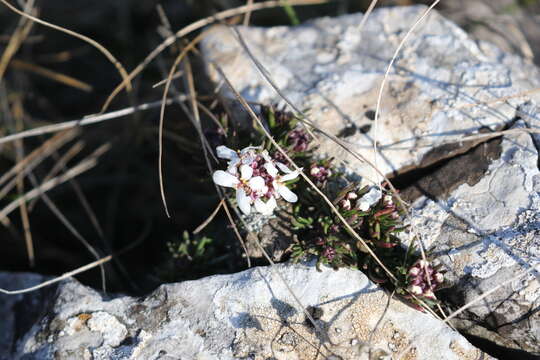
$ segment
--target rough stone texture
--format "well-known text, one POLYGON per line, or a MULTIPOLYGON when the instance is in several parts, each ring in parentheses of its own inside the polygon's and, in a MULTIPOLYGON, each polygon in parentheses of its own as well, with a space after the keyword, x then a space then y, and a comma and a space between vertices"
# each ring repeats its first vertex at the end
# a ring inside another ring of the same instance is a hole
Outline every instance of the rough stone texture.
MULTIPOLYGON (((424 21, 403 48, 386 83, 376 135, 373 119, 380 85, 390 59, 406 32, 426 8, 422 6, 383 8, 373 11, 360 36, 358 29, 362 14, 347 15, 336 18, 321 18, 296 27, 238 28, 254 56, 265 66, 274 81, 287 97, 301 109, 309 109, 310 118, 321 128, 335 135, 342 134, 348 147, 373 161, 373 138, 377 138, 381 152, 377 163, 380 169, 387 174, 433 163, 443 158, 455 155, 454 151, 433 152, 433 148, 450 141, 462 140, 463 134, 472 134, 485 127, 492 129, 500 128, 516 117, 516 107, 526 101, 525 96, 483 106, 468 106, 475 102, 490 102, 498 97, 512 95, 537 87, 540 83, 539 70, 528 61, 502 51, 490 44, 470 39, 464 31, 434 11, 424 21)), ((236 89, 250 101, 265 103, 284 103, 259 73, 230 30, 220 25, 209 30, 202 44, 210 76, 217 82, 221 77, 210 64, 212 60, 221 67, 236 89)), ((332 141, 322 138, 321 151, 348 163, 345 170, 355 174, 376 179, 370 166, 355 159, 332 141)), ((223 93, 231 97, 228 89, 224 86, 223 93)), ((453 150, 464 151, 464 144, 453 150)))
MULTIPOLYGON (((373 161, 372 143, 375 136, 382 152, 377 165, 386 173, 407 173, 412 170, 442 168, 415 185, 416 189, 429 188, 429 197, 422 191, 415 193, 415 228, 424 242, 449 269, 448 277, 454 305, 462 305, 524 269, 539 263, 540 246, 538 153, 535 145, 540 144, 540 136, 521 133, 481 144, 477 141, 464 141, 463 135, 489 131, 510 126, 539 128, 538 93, 515 95, 540 86, 539 70, 529 61, 505 52, 486 42, 474 40, 458 27, 435 12, 431 13, 404 46, 391 72, 384 92, 377 135, 372 121, 382 77, 393 53, 406 32, 426 8, 418 6, 380 9, 373 12, 360 37, 358 29, 362 14, 318 19, 298 27, 250 28, 238 27, 252 53, 265 67, 283 93, 300 108, 310 108, 310 117, 318 126, 335 135, 341 134, 349 147, 373 161), (465 157, 456 157, 473 149, 465 157), (445 158, 454 163, 444 165, 445 158), (483 106, 470 106, 480 101, 483 106), (503 101, 494 101, 507 96, 503 101)), ((467 325, 471 332, 512 348, 520 348, 540 354, 540 321, 538 272, 500 289, 486 300, 470 309, 467 320, 477 327, 467 325)), ((219 26, 210 30, 202 45, 211 78, 218 82, 220 77, 210 64, 213 60, 222 68, 235 87, 250 101, 265 103, 284 103, 258 72, 229 29, 219 26)), ((376 178, 369 166, 354 159, 331 141, 322 139, 321 151, 347 163, 345 170, 360 176, 376 178)), ((420 173, 408 174, 411 181, 420 173)), ((231 96, 225 86, 222 93, 231 96)))
MULTIPOLYGON (((9 296, 0 294, 0 360, 12 360, 12 353, 15 349, 15 345, 17 340, 26 333, 42 315, 48 304, 47 300, 54 291, 54 289, 50 288, 34 292, 30 296, 18 295, 11 295, 9 296)), ((38 284, 47 279, 42 276, 35 274, 20 274, 0 273, 0 288, 11 289, 18 289, 27 288, 38 284)))
MULTIPOLYGON (((255 268, 237 274, 209 277, 201 280, 164 285, 144 299, 125 297, 106 297, 74 280, 61 283, 56 290, 49 292, 50 307, 39 321, 16 340, 1 338, 0 346, 2 359, 229 359, 237 358, 256 359, 322 359, 331 353, 344 359, 367 359, 370 351, 372 356, 379 355, 384 359, 401 354, 403 359, 484 359, 490 358, 470 345, 462 336, 431 316, 419 312, 393 299, 386 313, 375 332, 371 332, 385 310, 387 295, 373 284, 359 271, 347 270, 334 271, 329 269, 319 272, 307 265, 280 265, 255 268), (318 326, 326 332, 329 340, 325 340, 306 321, 306 317, 280 279, 280 273, 316 320, 318 326)), ((0 296, 0 310, 16 317, 28 309, 18 307, 18 303, 36 297, 36 292, 18 297, 0 296)), ((21 286, 29 276, 33 283, 32 274, 0 274, 0 286, 21 286)), ((2 322, 2 329, 11 334, 9 327, 17 326, 12 322, 2 322)))
POLYGON ((523 6, 523 2, 512 0, 456 0, 441 3, 443 8, 442 12, 450 19, 459 25, 465 27, 470 35, 478 39, 489 41, 505 51, 518 54, 522 57, 540 65, 540 4, 536 1, 528 2, 527 6, 523 6))
MULTIPOLYGON (((517 274, 540 264, 540 172, 538 168, 538 153, 532 136, 526 133, 505 136, 501 143, 501 156, 490 163, 483 177, 473 184, 463 184, 449 192, 448 196, 435 199, 420 197, 413 204, 413 232, 448 270, 446 278, 451 289, 448 293, 456 305, 461 305, 513 277, 517 274)), ((488 330, 497 334, 492 339, 507 347, 524 349, 540 355, 540 289, 537 271, 504 286, 470 309, 466 317, 488 330)), ((519 120, 513 129, 539 125, 538 120, 528 116, 525 121, 519 120)), ((533 106, 527 110, 540 114, 533 106)))

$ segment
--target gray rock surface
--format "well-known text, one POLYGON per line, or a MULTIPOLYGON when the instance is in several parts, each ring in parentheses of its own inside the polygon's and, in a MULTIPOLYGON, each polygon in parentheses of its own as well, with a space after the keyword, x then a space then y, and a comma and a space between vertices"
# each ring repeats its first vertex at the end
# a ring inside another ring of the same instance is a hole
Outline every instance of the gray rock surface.
MULTIPOLYGON (((237 274, 214 276, 195 281, 164 285, 145 298, 119 297, 106 297, 74 280, 64 282, 48 293, 49 307, 42 307, 43 301, 34 305, 44 312, 41 319, 16 339, 1 338, 2 357, 6 359, 164 359, 314 359, 333 354, 344 359, 368 359, 369 354, 384 359, 399 355, 406 359, 476 359, 489 357, 470 345, 462 336, 431 316, 417 311, 395 300, 391 300, 388 308, 376 331, 372 331, 383 314, 388 300, 387 295, 373 284, 359 271, 325 269, 319 273, 313 266, 299 265, 280 265, 255 268, 237 274), (305 306, 313 306, 310 310, 318 325, 327 335, 320 336, 306 321, 306 317, 282 282, 280 274, 305 306)), ((37 293, 29 293, 24 296, 14 297, 0 296, 0 311, 17 317, 30 309, 22 306, 35 297, 37 293)), ((34 279, 35 275, 4 273, 0 275, 0 287, 17 286, 34 279)), ((11 334, 9 327, 16 327, 17 323, 3 321, 2 329, 11 334)))
MULTIPOLYGON (((357 30, 363 14, 348 15, 335 18, 321 18, 296 27, 248 28, 239 26, 239 31, 253 54, 264 66, 282 92, 300 109, 309 109, 310 118, 321 128, 334 135, 341 134, 348 147, 373 161, 373 140, 377 138, 381 152, 376 165, 386 174, 427 165, 466 149, 462 145, 458 150, 433 152, 432 149, 450 141, 462 140, 464 134, 472 134, 484 127, 492 129, 500 128, 516 117, 516 107, 528 100, 526 96, 509 98, 505 101, 493 102, 497 97, 512 96, 540 85, 540 73, 535 66, 519 57, 502 51, 488 43, 473 40, 461 29, 433 10, 405 44, 386 83, 377 131, 372 120, 383 75, 395 50, 407 31, 426 8, 421 6, 376 9, 371 15, 361 33, 357 30), (489 102, 484 106, 470 106, 476 102, 489 102)), ((219 65, 237 90, 249 100, 266 104, 284 102, 258 72, 232 32, 221 25, 209 30, 202 44, 210 77, 218 83, 221 77, 211 65, 212 61, 219 65)), ((330 140, 322 138, 321 151, 347 163, 345 170, 360 176, 377 178, 370 166, 355 159, 330 140)), ((231 96, 227 87, 223 85, 223 95, 231 96)))
MULTIPOLYGON (((251 28, 239 27, 240 31, 252 53, 266 68, 283 93, 300 108, 309 108, 310 117, 318 126, 335 135, 353 127, 362 131, 350 131, 344 139, 349 147, 373 161, 372 144, 376 137, 381 151, 377 166, 385 173, 405 173, 450 159, 452 166, 423 180, 431 189, 431 197, 426 197, 418 183, 413 224, 422 241, 447 266, 453 304, 461 306, 521 271, 539 263, 540 247, 538 147, 540 136, 523 133, 479 145, 479 141, 463 141, 465 135, 498 129, 509 126, 539 128, 538 92, 523 92, 539 87, 540 72, 530 61, 503 51, 489 43, 472 39, 461 29, 435 12, 430 14, 405 44, 388 79, 383 98, 377 134, 372 120, 383 75, 393 53, 406 32, 426 8, 416 6, 379 9, 373 12, 360 36, 358 28, 362 14, 318 19, 298 27, 251 28), (457 157, 473 148, 473 157, 457 157)), ((538 273, 533 273, 500 289, 486 300, 471 308, 462 324, 474 334, 495 341, 504 346, 540 353, 540 293, 538 273)), ((216 62, 240 92, 249 100, 266 104, 283 102, 262 77, 229 29, 219 26, 210 30, 202 45, 210 76, 217 82, 221 78, 209 63, 216 62)), ((321 151, 346 163, 345 170, 360 176, 376 178, 369 165, 355 160, 333 142, 322 139, 321 151)), ((222 91, 225 96, 231 96, 225 86, 222 91)))
MULTIPOLYGON (((412 217, 413 230, 410 234, 417 236, 425 246, 448 270, 446 277, 454 303, 461 305, 522 272, 540 264, 540 172, 538 168, 538 152, 532 137, 527 132, 504 137, 500 145, 501 149, 500 158, 492 160, 483 176, 476 183, 462 184, 445 196, 434 199, 420 197, 414 203, 412 217)), ((524 349, 540 355, 540 285, 538 272, 533 272, 528 275, 510 282, 470 309, 466 317, 495 334, 492 339, 507 347, 524 349)), ((539 121, 530 117, 516 123, 514 129, 539 125, 539 121)), ((536 109, 531 107, 536 115, 540 114, 536 109)), ((463 322, 464 326, 469 327, 471 323, 463 322)))

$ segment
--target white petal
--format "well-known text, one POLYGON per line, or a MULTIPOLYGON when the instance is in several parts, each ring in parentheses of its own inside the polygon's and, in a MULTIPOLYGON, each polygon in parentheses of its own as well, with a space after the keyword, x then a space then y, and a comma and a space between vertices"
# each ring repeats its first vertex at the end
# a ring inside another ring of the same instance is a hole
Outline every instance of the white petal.
POLYGON ((246 194, 244 190, 245 189, 239 188, 236 193, 236 197, 237 203, 240 209, 245 215, 249 215, 251 211, 251 200, 246 194))
POLYGON ((268 162, 264 164, 264 166, 270 176, 275 177, 278 175, 278 169, 276 168, 272 162, 268 162))
POLYGON ((213 181, 218 185, 228 187, 235 187, 239 182, 238 178, 228 172, 226 172, 222 170, 218 170, 213 173, 213 181))
POLYGON ((244 180, 249 180, 252 176, 253 172, 253 168, 252 168, 248 165, 242 165, 240 168, 241 178, 244 180))
POLYGON ((243 155, 249 152, 253 152, 255 150, 260 148, 260 146, 249 146, 241 150, 241 155, 243 155))
POLYGON ((280 195, 287 201, 293 203, 297 201, 298 199, 297 195, 295 194, 285 186, 283 185, 278 185, 277 190, 280 195))
POLYGON ((254 154, 249 154, 247 155, 243 155, 242 158, 242 164, 249 165, 255 161, 256 157, 256 155, 254 154))
POLYGON ((281 177, 280 180, 284 182, 287 181, 297 178, 299 174, 299 171, 297 170, 295 170, 281 177))
POLYGON ((279 186, 281 186, 277 181, 273 181, 272 184, 273 189, 275 190, 274 194, 273 194, 276 199, 279 199, 280 197, 280 195, 278 191, 277 190, 279 186))
POLYGON ((231 174, 236 176, 238 171, 238 169, 236 165, 237 164, 230 165, 230 163, 227 169, 227 172, 231 174))
POLYGON ((285 164, 278 162, 276 162, 277 167, 283 172, 287 174, 290 173, 291 173, 291 171, 285 164))
POLYGON ((259 176, 258 176, 250 179, 248 183, 250 188, 254 191, 262 191, 266 186, 265 187, 265 182, 263 178, 259 176))
POLYGON ((223 145, 216 147, 217 156, 219 157, 219 158, 231 160, 237 158, 238 158, 237 152, 223 145))
POLYGON ((266 162, 272 162, 272 160, 270 156, 269 155, 267 150, 263 150, 261 153, 261 155, 266 162))
POLYGON ((362 211, 368 211, 370 208, 370 204, 368 202, 362 201, 361 201, 358 206, 358 209, 362 211))
POLYGON ((277 205, 276 201, 272 196, 266 203, 259 199, 255 199, 255 206, 256 210, 264 215, 271 215, 276 207, 277 205))

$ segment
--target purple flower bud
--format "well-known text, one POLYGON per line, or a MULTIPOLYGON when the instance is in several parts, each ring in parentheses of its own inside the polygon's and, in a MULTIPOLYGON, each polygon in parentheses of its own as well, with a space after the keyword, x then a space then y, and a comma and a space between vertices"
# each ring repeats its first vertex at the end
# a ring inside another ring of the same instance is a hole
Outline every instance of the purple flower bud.
POLYGON ((334 249, 330 247, 326 247, 323 252, 323 256, 329 260, 330 261, 332 261, 335 256, 336 253, 334 249))

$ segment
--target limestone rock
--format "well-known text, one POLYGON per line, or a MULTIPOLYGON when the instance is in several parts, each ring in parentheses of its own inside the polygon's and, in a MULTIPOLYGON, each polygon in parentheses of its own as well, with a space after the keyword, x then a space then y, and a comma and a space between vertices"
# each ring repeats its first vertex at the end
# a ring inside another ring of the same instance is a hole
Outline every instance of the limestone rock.
MULTIPOLYGON (((539 129, 538 92, 522 93, 540 86, 540 72, 531 62, 506 52, 489 43, 472 39, 461 28, 432 11, 405 44, 390 73, 383 93, 378 130, 373 122, 378 93, 388 63, 402 38, 427 7, 415 6, 376 9, 360 34, 358 30, 362 14, 317 19, 297 27, 275 27, 271 28, 239 27, 239 31, 254 56, 266 69, 280 90, 300 109, 309 109, 309 117, 321 128, 332 134, 341 136, 348 147, 373 162, 373 141, 377 139, 380 152, 377 165, 385 173, 406 174, 415 169, 443 169, 415 183, 413 225, 422 241, 448 269, 447 276, 455 305, 460 306, 523 270, 539 264, 540 244, 538 155, 536 144, 540 144, 540 136, 522 133, 490 141, 468 139, 464 136, 513 126, 539 129)), ((504 346, 540 353, 539 273, 532 273, 500 289, 484 301, 471 308, 465 321, 470 321, 483 329, 494 334, 491 339, 504 346)), ((237 90, 250 101, 264 104, 284 102, 259 73, 231 30, 218 25, 210 30, 202 45, 210 77, 216 82, 221 79, 211 64, 219 65, 237 90)), ((322 138, 321 152, 344 162, 347 172, 374 180, 375 173, 368 164, 355 160, 332 141, 322 138)), ((225 85, 221 93, 231 96, 225 85)))
MULTIPOLYGON (((53 291, 49 291, 49 306, 41 318, 1 354, 7 359, 208 359, 314 359, 318 356, 339 356, 343 359, 368 359, 369 352, 384 358, 400 355, 407 359, 476 359, 489 357, 468 343, 461 335, 431 316, 417 311, 395 300, 391 300, 383 319, 373 331, 384 312, 388 299, 386 294, 372 283, 360 271, 348 270, 336 271, 326 268, 320 273, 314 267, 303 264, 253 268, 237 274, 214 276, 195 281, 163 285, 145 298, 140 299, 124 296, 106 297, 74 280, 63 282, 53 291), (309 311, 324 334, 319 333, 306 321, 306 317, 283 283, 282 277, 309 311)), ((21 298, 0 296, 0 307, 9 302, 16 316, 27 310, 16 303, 35 297, 37 293, 30 293, 21 298)), ((12 279, 18 282, 29 274, 2 274, 0 284, 4 286, 12 279)))
MULTIPOLYGON (((520 273, 540 265, 540 172, 538 168, 538 154, 534 139, 530 134, 524 132, 505 136, 500 144, 501 150, 499 158, 491 160, 483 176, 472 183, 463 183, 443 196, 435 198, 423 196, 417 199, 413 205, 411 236, 417 236, 425 246, 448 270, 446 278, 451 289, 448 293, 456 306, 461 306, 520 273)), ((540 285, 537 271, 526 276, 512 281, 469 309, 464 318, 496 334, 492 339, 506 347, 523 349, 540 355, 540 285)), ((526 117, 516 123, 513 129, 536 127, 540 124, 534 117, 526 117)), ((427 185, 423 191, 430 193, 430 189, 427 185)), ((465 327, 470 327, 469 321, 465 327)))
MULTIPOLYGON (((373 140, 377 139, 380 152, 376 165, 386 174, 429 165, 467 150, 470 145, 462 144, 438 152, 433 150, 446 143, 463 139, 463 135, 477 133, 481 128, 500 129, 516 117, 516 107, 528 100, 527 96, 515 97, 519 93, 540 86, 539 70, 529 62, 503 51, 488 43, 474 40, 453 23, 445 19, 435 11, 431 12, 405 44, 390 73, 384 90, 378 127, 373 120, 380 85, 391 57, 408 30, 427 7, 422 6, 378 8, 370 16, 361 33, 358 29, 363 14, 348 15, 335 18, 320 18, 295 27, 237 27, 255 58, 265 67, 277 86, 299 109, 309 109, 309 116, 320 128, 334 135, 340 135, 348 148, 359 153, 373 162, 373 140), (515 96, 504 101, 492 102, 502 96, 515 96), (488 102, 483 106, 471 106, 477 102, 488 102)), ((217 82, 221 79, 211 63, 219 65, 237 90, 250 101, 267 104, 284 102, 259 73, 231 30, 220 25, 209 30, 201 45, 210 77, 217 82)), ((332 141, 322 137, 321 151, 344 162, 346 171, 373 180, 376 176, 370 165, 355 159, 332 141)), ((231 97, 230 91, 223 85, 223 95, 231 97)))

